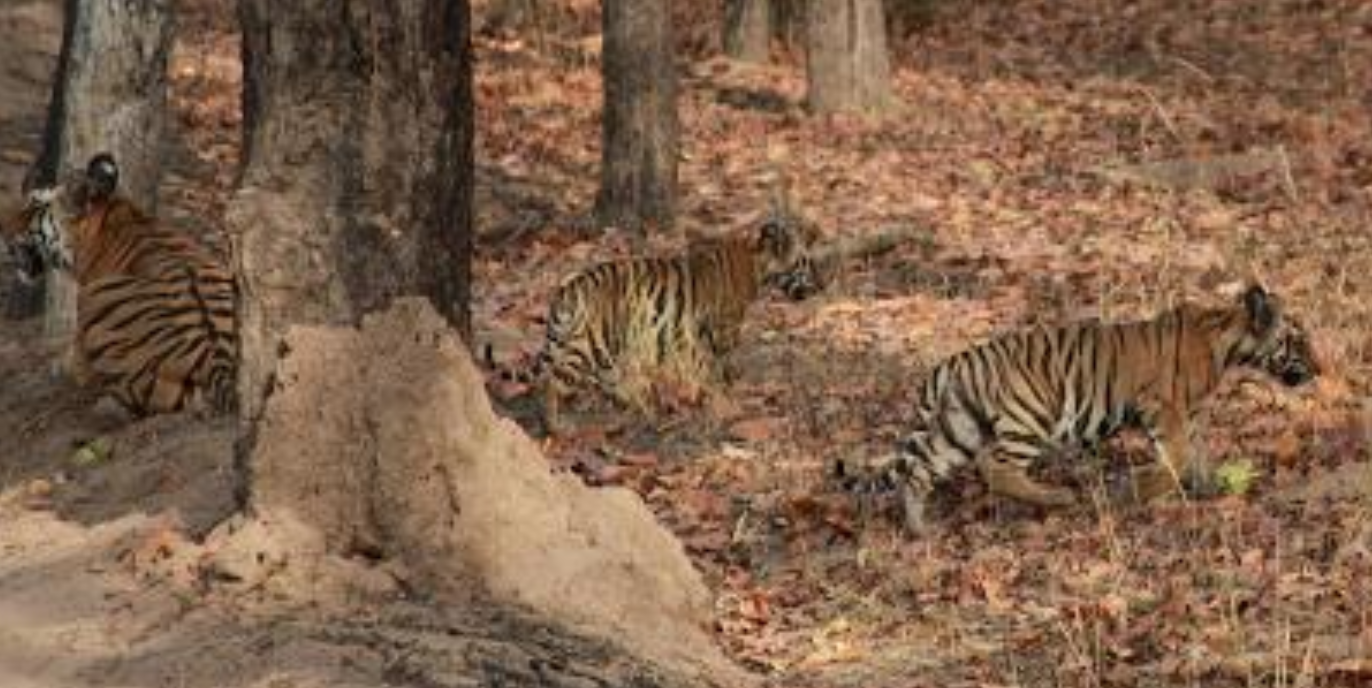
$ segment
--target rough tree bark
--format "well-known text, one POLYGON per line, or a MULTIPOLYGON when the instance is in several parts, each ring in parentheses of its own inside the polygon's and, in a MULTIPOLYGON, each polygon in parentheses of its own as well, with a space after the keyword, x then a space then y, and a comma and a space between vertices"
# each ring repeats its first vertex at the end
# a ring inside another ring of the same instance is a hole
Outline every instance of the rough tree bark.
MULTIPOLYGON (((66 0, 63 43, 53 87, 42 150, 25 183, 25 188, 53 183, 62 168, 83 167, 93 154, 106 150, 114 155, 121 168, 121 191, 152 212, 155 208, 157 186, 160 181, 167 89, 167 61, 174 30, 171 0, 66 0)), ((52 340, 70 339, 76 319, 76 289, 69 275, 50 270, 46 286, 45 332, 52 340)))
POLYGON ((468 2, 449 0, 297 0, 240 0, 239 11, 243 31, 245 158, 240 187, 227 213, 240 287, 240 400, 244 422, 252 426, 276 364, 279 337, 291 323, 351 324, 402 295, 423 295, 464 335, 469 332, 468 298, 471 242, 471 187, 473 174, 472 71, 468 2))
POLYGON ((679 122, 676 107, 677 82, 672 56, 673 41, 667 0, 605 0, 603 8, 604 46, 603 50, 604 104, 601 180, 596 213, 601 224, 641 230, 648 224, 669 225, 674 218, 678 180, 679 122))
POLYGON ((745 62, 764 63, 768 61, 770 49, 771 23, 771 10, 769 0, 726 0, 726 20, 723 41, 726 54, 732 58, 745 62))
POLYGON ((815 113, 850 112, 879 113, 893 104, 882 0, 808 0, 806 33, 807 51, 808 106, 815 113))

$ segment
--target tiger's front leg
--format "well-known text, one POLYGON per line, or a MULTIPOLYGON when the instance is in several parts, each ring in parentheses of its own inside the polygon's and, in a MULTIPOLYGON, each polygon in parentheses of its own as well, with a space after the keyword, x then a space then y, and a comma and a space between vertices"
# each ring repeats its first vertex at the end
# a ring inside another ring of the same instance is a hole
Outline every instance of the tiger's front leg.
POLYGON ((566 395, 566 391, 558 380, 552 375, 547 375, 540 385, 540 407, 544 428, 548 435, 553 436, 560 434, 564 429, 560 415, 560 407, 562 398, 566 395))
POLYGON ((710 367, 716 382, 724 386, 731 386, 741 375, 740 369, 732 354, 738 347, 741 329, 739 324, 723 324, 711 322, 701 324, 698 340, 705 342, 705 349, 710 360, 710 367))
POLYGON ((1147 502, 1180 489, 1191 457, 1188 427, 1185 411, 1172 405, 1163 405, 1159 411, 1144 417, 1158 455, 1156 464, 1137 470, 1133 475, 1134 494, 1138 501, 1147 502))
POLYGON ((715 366, 718 380, 726 387, 731 386, 741 377, 741 369, 737 362, 733 360, 733 356, 727 355, 720 355, 715 357, 715 366))

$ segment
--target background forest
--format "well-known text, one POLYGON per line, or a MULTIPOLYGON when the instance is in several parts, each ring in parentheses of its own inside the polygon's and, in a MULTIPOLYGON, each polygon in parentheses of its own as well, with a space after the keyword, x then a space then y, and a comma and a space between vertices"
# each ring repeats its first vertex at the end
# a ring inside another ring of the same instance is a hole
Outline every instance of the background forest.
MULTIPOLYGON (((157 213, 219 247, 312 221, 344 237, 354 214, 405 227, 470 227, 470 236, 415 230, 471 264, 447 263, 442 252, 340 244, 371 294, 312 322, 312 306, 265 300, 248 327, 279 334, 290 321, 353 325, 400 294, 424 293, 469 340, 494 411, 526 428, 557 479, 631 491, 680 544, 703 585, 704 633, 723 659, 684 669, 650 650, 674 643, 666 631, 626 655, 611 638, 488 610, 454 612, 389 563, 388 544, 356 546, 344 572, 292 569, 304 541, 222 525, 242 508, 240 424, 183 413, 132 421, 54 376, 40 298, 0 278, 9 318, 0 325, 0 628, 0 686, 668 685, 893 686, 1342 686, 1372 681, 1372 482, 1367 396, 1372 379, 1372 6, 1355 0, 1043 0, 741 1, 736 3, 614 2, 643 59, 606 67, 603 6, 590 0, 482 0, 431 25, 469 32, 471 54, 448 61, 446 34, 420 32, 370 69, 394 77, 429 55, 437 84, 471 75, 472 115, 445 129, 463 97, 445 89, 425 116, 444 123, 430 141, 381 86, 361 94, 317 87, 332 43, 261 43, 263 89, 256 137, 244 108, 243 28, 290 25, 270 2, 176 0, 167 63, 167 113, 158 154, 157 213), (833 461, 883 456, 906 430, 919 379, 938 360, 997 333, 1031 324, 1146 317, 1183 301, 1225 302, 1252 279, 1269 286, 1313 331, 1325 375, 1298 393, 1248 379, 1231 379, 1209 403, 1196 443, 1229 478, 1223 495, 1124 509, 1105 498, 1127 464, 1151 460, 1145 437, 1132 435, 1046 469, 1087 497, 1076 508, 1044 515, 988 496, 977 479, 958 480, 938 503, 931 537, 907 539, 890 504, 865 512, 825 476, 833 461), (763 218, 779 188, 832 245, 888 234, 900 240, 840 264, 823 292, 800 304, 765 298, 750 310, 736 359, 742 377, 721 391, 662 383, 650 414, 598 406, 575 413, 572 432, 545 437, 523 377, 541 346, 549 297, 567 275, 602 260, 676 251, 701 238, 743 231, 763 218), (651 108, 618 122, 677 152, 651 160, 673 184, 604 162, 607 91, 641 93, 661 77, 675 82, 651 108), (851 49, 848 63, 816 67, 805 52, 836 26, 866 27, 886 43, 851 49), (349 168, 336 174, 282 175, 311 156, 349 168), (362 139, 357 159, 322 152, 328 135, 362 139), (428 165, 423 151, 465 147, 473 152, 428 165), (341 102, 370 113, 372 128, 356 129, 341 102), (248 573, 279 554, 281 574, 248 573), (814 95, 829 78, 835 105, 814 95)), ((21 181, 40 156, 63 30, 61 2, 11 0, 0 5, 0 207, 19 203, 21 181)), ((290 444, 308 466, 337 446, 303 437, 290 444)), ((268 388, 273 353, 254 359, 257 390, 268 388)), ((545 506, 512 498, 532 523, 545 506)), ((629 516, 604 528, 646 534, 629 516)), ((516 432, 478 413, 463 422, 516 432)), ((654 596, 630 587, 604 597, 654 596)), ((549 572, 574 569, 552 555, 549 572)), ((397 366, 407 384, 426 377, 397 366)), ((245 344, 274 353, 277 340, 245 344)))

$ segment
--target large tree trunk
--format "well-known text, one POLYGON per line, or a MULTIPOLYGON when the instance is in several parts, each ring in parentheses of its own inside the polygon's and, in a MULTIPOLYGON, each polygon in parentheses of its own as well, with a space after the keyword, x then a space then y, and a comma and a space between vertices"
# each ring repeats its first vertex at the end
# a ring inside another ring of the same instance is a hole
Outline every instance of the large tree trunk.
POLYGON ((378 558, 428 606, 472 610, 494 603, 505 609, 536 609, 549 623, 546 635, 493 618, 481 624, 482 642, 464 643, 467 629, 452 627, 452 638, 401 633, 405 657, 417 660, 411 676, 403 658, 396 681, 414 685, 604 686, 697 686, 718 671, 732 673, 703 629, 709 618, 709 596, 679 545, 632 494, 587 489, 574 479, 550 474, 536 444, 490 408, 479 371, 449 324, 467 334, 473 116, 468 5, 455 0, 242 0, 246 168, 228 214, 240 287, 240 391, 245 435, 239 447, 250 491, 248 518, 217 531, 218 565, 227 578, 264 584, 298 575, 305 585, 284 584, 305 596, 319 585, 346 584, 360 554, 378 558), (566 634, 568 626, 621 640, 612 648, 566 634), (449 675, 428 673, 447 648, 459 653, 449 675), (285 565, 264 555, 261 542, 274 542, 288 552, 285 565), (429 641, 438 643, 430 658, 414 651, 429 641), (657 662, 679 669, 659 672, 657 662))
POLYGON ((245 162, 240 186, 228 214, 240 287, 240 398, 245 424, 254 422, 277 362, 280 337, 291 323, 356 324, 362 315, 405 295, 424 295, 463 334, 469 331, 468 296, 470 268, 473 161, 472 75, 468 3, 454 0, 239 0, 243 31, 245 162))
MULTIPOLYGON (((53 88, 42 151, 24 186, 51 184, 63 168, 84 166, 93 154, 104 151, 112 153, 120 166, 122 192, 151 212, 156 206, 156 190, 161 176, 167 85, 166 65, 173 35, 171 0, 66 0, 63 43, 53 88)), ((70 340, 76 323, 76 289, 69 274, 50 270, 46 288, 45 333, 53 340, 70 340)))
POLYGON ((647 224, 669 225, 674 217, 678 178, 679 124, 676 106, 676 75, 672 57, 673 40, 667 0, 606 0, 603 9, 604 39, 603 57, 604 103, 601 185, 597 201, 597 216, 602 224, 640 230, 647 224))
POLYGON ((889 61, 881 0, 810 0, 807 10, 807 50, 808 106, 815 113, 850 112, 876 113, 887 109, 892 103, 889 61))
POLYGON ((756 63, 764 63, 768 61, 770 49, 771 25, 771 10, 769 0, 726 0, 726 18, 724 38, 723 42, 726 54, 730 57, 742 61, 756 63))

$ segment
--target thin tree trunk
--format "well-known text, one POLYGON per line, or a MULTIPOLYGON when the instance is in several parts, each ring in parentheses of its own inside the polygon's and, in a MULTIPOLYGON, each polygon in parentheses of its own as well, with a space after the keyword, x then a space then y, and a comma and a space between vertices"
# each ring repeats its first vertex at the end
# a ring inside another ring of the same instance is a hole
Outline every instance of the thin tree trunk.
MULTIPOLYGON (((101 151, 113 153, 121 169, 121 192, 151 212, 156 208, 156 191, 161 175, 162 144, 165 128, 167 61, 174 30, 171 0, 66 0, 63 42, 49 109, 42 150, 24 186, 53 184, 62 168, 83 168, 90 157, 101 151)), ((46 286, 45 334, 52 340, 70 340, 76 323, 76 288, 69 274, 50 270, 46 286)))
POLYGON ((807 9, 807 50, 808 106, 815 113, 850 112, 880 113, 892 104, 889 61, 881 0, 811 0, 807 9))
POLYGON ((606 0, 603 7, 604 45, 603 55, 604 103, 601 185, 597 201, 597 216, 602 224, 641 230, 648 224, 669 225, 674 218, 678 180, 679 124, 676 106, 676 76, 672 56, 673 41, 667 0, 606 0))
POLYGON ((240 0, 239 9, 243 31, 245 158, 240 187, 227 212, 240 290, 240 405, 249 439, 276 364, 280 337, 291 324, 356 324, 362 316, 406 295, 423 295, 466 337, 470 329, 468 304, 471 240, 471 195, 473 175, 472 81, 468 3, 454 0, 240 0))
POLYGON ((769 59, 771 28, 771 10, 769 0, 726 0, 726 22, 723 42, 726 54, 730 57, 745 62, 766 63, 769 59))

